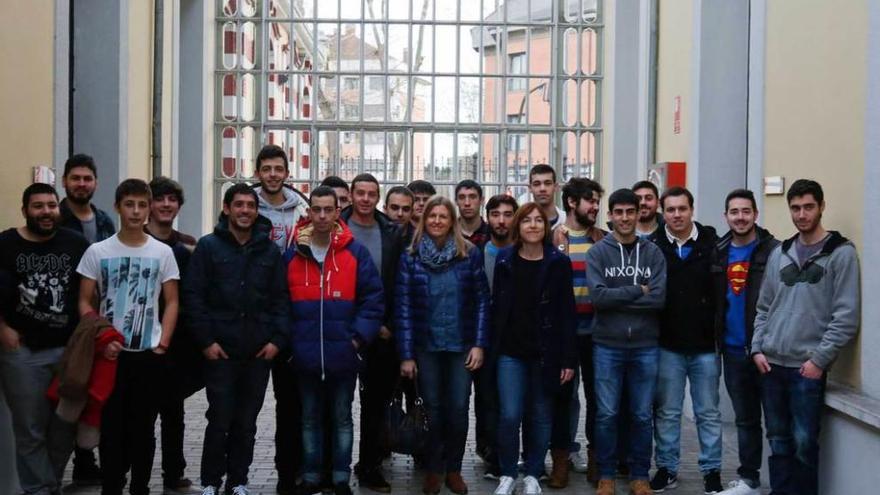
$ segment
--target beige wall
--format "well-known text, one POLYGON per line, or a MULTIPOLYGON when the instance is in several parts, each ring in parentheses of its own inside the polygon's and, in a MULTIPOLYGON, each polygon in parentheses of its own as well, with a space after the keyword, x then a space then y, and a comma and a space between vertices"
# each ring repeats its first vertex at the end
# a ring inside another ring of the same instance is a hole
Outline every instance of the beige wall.
POLYGON ((36 165, 52 166, 53 156, 53 64, 54 0, 3 0, 3 14, 0 18, 0 77, 0 145, 4 152, 0 155, 0 197, 4 198, 4 208, 0 208, 0 229, 23 223, 19 206, 22 191, 32 180, 32 167, 36 165))
MULTIPOLYGON (((862 217, 864 162, 864 129, 866 100, 867 0, 853 0, 835 3, 833 13, 829 13, 827 3, 820 0, 774 0, 767 3, 765 137, 764 176, 785 176, 786 188, 797 178, 813 178, 824 186, 827 207, 823 223, 828 228, 839 230, 861 247, 863 238, 862 217)), ((779 237, 788 237, 794 233, 783 196, 766 197, 762 222, 779 237)), ((859 355, 857 345, 842 355, 835 370, 839 377, 857 386, 859 355)))
POLYGON ((656 162, 677 161, 688 161, 689 134, 690 130, 689 114, 691 89, 691 53, 693 42, 693 2, 688 0, 658 0, 658 52, 656 127, 656 162), (681 130, 678 135, 673 132, 673 104, 675 96, 681 96, 681 130))

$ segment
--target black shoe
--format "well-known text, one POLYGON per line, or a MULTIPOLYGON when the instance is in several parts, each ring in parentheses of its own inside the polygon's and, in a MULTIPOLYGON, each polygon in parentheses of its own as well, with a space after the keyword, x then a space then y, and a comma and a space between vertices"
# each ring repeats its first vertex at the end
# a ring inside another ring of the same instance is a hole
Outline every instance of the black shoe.
POLYGON ((304 482, 298 486, 296 491, 297 495, 321 495, 322 493, 320 486, 312 483, 304 482))
POLYGON ((167 479, 163 481, 163 486, 166 491, 177 493, 194 493, 193 485, 192 481, 187 478, 179 478, 175 479, 167 479))
POLYGON ((704 491, 705 495, 711 495, 721 493, 723 489, 720 478, 720 471, 716 470, 712 470, 703 476, 704 486, 704 491))
POLYGON ((391 485, 384 477, 380 469, 374 469, 369 471, 363 472, 357 474, 359 483, 360 486, 376 492, 385 493, 391 493, 391 485))
POLYGON ((333 492, 334 495, 353 495, 353 493, 349 484, 350 483, 338 483, 334 485, 333 492))
POLYGON ((656 472, 653 478, 650 482, 651 489, 656 493, 661 493, 668 489, 676 488, 678 486, 677 477, 677 473, 671 473, 665 468, 661 467, 656 472))
POLYGON ((102 472, 97 464, 93 450, 81 449, 76 449, 74 459, 74 466, 72 475, 73 483, 78 486, 93 486, 102 484, 102 472))

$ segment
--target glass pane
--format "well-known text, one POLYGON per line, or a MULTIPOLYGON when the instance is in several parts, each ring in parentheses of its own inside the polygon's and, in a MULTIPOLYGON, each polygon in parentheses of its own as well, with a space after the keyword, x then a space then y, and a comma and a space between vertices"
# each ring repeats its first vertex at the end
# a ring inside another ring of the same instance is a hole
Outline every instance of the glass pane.
POLYGON ((237 157, 237 133, 234 127, 226 127, 222 130, 221 157, 221 172, 223 177, 230 178, 234 177, 236 173, 237 157))
POLYGON ((388 132, 386 138, 386 148, 387 163, 386 180, 395 182, 404 180, 406 157, 406 133, 402 132, 388 132))
POLYGON ((338 0, 318 0, 317 5, 317 14, 318 18, 335 19, 339 17, 339 13, 338 0))
POLYGON ((412 98, 412 122, 431 122, 433 113, 432 108, 431 95, 433 80, 431 77, 414 77, 413 82, 415 86, 415 92, 412 98))
POLYGON ((527 180, 527 172, 529 167, 528 156, 528 149, 529 143, 527 134, 514 131, 508 131, 506 144, 507 148, 507 162, 508 172, 507 181, 516 183, 518 182, 525 183, 527 180))
POLYGON ((341 141, 340 146, 339 175, 346 180, 349 181, 361 172, 360 166, 361 162, 361 131, 340 131, 341 141))
POLYGON ((266 139, 265 144, 269 144, 279 146, 287 152, 289 158, 293 156, 290 151, 291 150, 286 150, 287 136, 287 131, 280 129, 267 129, 266 132, 266 139))
POLYGON ((437 44, 437 48, 435 56, 435 71, 442 73, 454 73, 456 70, 456 53, 455 46, 458 29, 456 26, 445 25, 435 26, 435 40, 437 44))
POLYGON ((456 77, 434 77, 435 86, 434 101, 435 122, 443 122, 447 123, 455 121, 455 111, 456 77))
POLYGON ((237 42, 237 29, 235 23, 228 22, 223 25, 222 34, 223 32, 223 44, 222 61, 224 69, 234 69, 237 64, 238 55, 237 42))
POLYGON ((481 147, 482 160, 480 168, 480 176, 478 181, 485 182, 500 182, 498 162, 498 150, 499 134, 483 134, 480 139, 481 147))
POLYGON ((563 132, 559 141, 561 152, 563 169, 562 174, 562 180, 566 181, 573 177, 579 176, 577 164, 577 140, 574 132, 563 132))
POLYGON ((528 80, 529 87, 528 124, 550 125, 550 111, 551 89, 549 79, 533 79, 528 80))
POLYGON ((433 27, 424 25, 413 26, 412 38, 413 36, 413 56, 412 60, 413 68, 413 72, 433 72, 433 27))
POLYGON ((311 120, 314 106, 311 100, 311 95, 314 90, 311 85, 305 83, 310 76, 298 75, 293 75, 291 79, 293 86, 293 95, 294 119, 311 120))
POLYGON ((288 70, 290 67, 291 50, 290 35, 290 25, 282 23, 269 23, 268 28, 269 43, 268 66, 269 70, 288 70))
POLYGON ((386 0, 381 0, 377 1, 373 0, 369 0, 365 2, 365 7, 364 18, 367 20, 380 20, 385 19, 386 15, 385 11, 386 7, 386 0))
POLYGON ((242 4, 241 5, 241 12, 242 16, 248 17, 252 17, 256 15, 258 9, 257 2, 259 0, 240 0, 242 4))
POLYGON ((387 0, 388 6, 388 15, 390 19, 397 20, 406 20, 410 18, 410 0, 387 0))
MULTIPOLYGON (((354 19, 358 20, 362 18, 361 0, 341 0, 341 13, 340 17, 344 19, 354 19)), ((319 0, 319 3, 323 1, 328 2, 336 2, 336 0, 319 0)))
POLYGON ((256 103, 255 78, 253 74, 244 74, 241 79, 241 117, 243 121, 249 122, 254 120, 256 115, 256 103))
POLYGON ((477 77, 461 77, 458 84, 459 100, 459 122, 464 123, 479 123, 480 115, 480 79, 477 77))
POLYGON ((460 73, 479 74, 481 59, 479 45, 479 28, 471 26, 461 26, 459 29, 460 42, 459 51, 459 69, 460 73))
POLYGON ((578 175, 591 178, 595 177, 595 167, 594 167, 596 156, 595 146, 596 142, 595 134, 591 132, 585 132, 581 134, 580 141, 579 170, 578 175))
POLYGON ((388 95, 385 90, 385 76, 376 75, 374 76, 366 76, 366 82, 364 88, 364 106, 363 110, 364 116, 364 120, 381 122, 385 120, 385 99, 388 95))
POLYGON ((320 76, 317 91, 317 120, 335 120, 337 117, 337 104, 338 78, 334 77, 320 76))
POLYGON ((322 178, 331 175, 337 174, 337 166, 339 159, 338 147, 339 143, 338 131, 319 131, 318 166, 318 176, 322 178))
POLYGON ((584 29, 581 34, 581 70, 586 74, 592 75, 597 73, 598 69, 597 52, 598 54, 597 39, 597 35, 594 29, 584 29))
POLYGON ((580 95, 580 116, 581 124, 585 126, 593 126, 596 120, 596 82, 592 80, 585 80, 581 82, 580 95))
POLYGON ((598 22, 598 17, 597 0, 583 0, 583 22, 598 22))
POLYGON ((409 108, 408 77, 404 76, 389 76, 388 82, 389 100, 389 119, 394 122, 408 121, 410 117, 408 110, 409 108))
POLYGON ((501 114, 502 82, 502 78, 492 77, 482 78, 482 122, 486 124, 497 124, 503 121, 501 114))
POLYGON ((529 40, 529 65, 528 72, 531 74, 537 74, 542 75, 551 73, 552 51, 551 46, 551 29, 542 27, 540 28, 531 28, 529 40))
POLYGON ((386 145, 384 132, 363 132, 364 148, 362 163, 364 172, 373 174, 380 182, 385 182, 385 153, 386 145))
MULTIPOLYGON (((339 66, 341 71, 360 71, 362 58, 362 40, 361 26, 356 24, 344 24, 342 27, 339 58, 339 66)), ((365 66, 369 64, 365 62, 365 66)))
POLYGON ((435 181, 448 182, 454 180, 453 171, 453 166, 454 158, 453 154, 454 146, 454 134, 450 133, 434 133, 434 144, 432 164, 435 181))
POLYGON ((288 152, 289 160, 289 166, 292 179, 306 180, 310 178, 310 131, 303 130, 301 131, 289 131, 289 145, 288 152))
MULTIPOLYGON (((293 17, 291 9, 291 0, 269 0, 268 16, 272 18, 288 18, 293 17)), ((297 3, 300 3, 300 0, 292 0, 297 3)), ((311 1, 307 2, 311 4, 311 1)))
POLYGON ((244 22, 241 27, 241 38, 242 42, 241 51, 241 67, 247 70, 253 69, 256 65, 256 44, 257 40, 256 29, 256 25, 252 22, 244 22))
POLYGON ((222 79, 222 94, 221 113, 224 120, 230 121, 235 120, 237 116, 236 87, 236 78, 235 74, 225 74, 222 79))
POLYGON ((364 54, 364 69, 368 72, 378 72, 386 70, 385 51, 387 36, 385 25, 373 24, 368 24, 364 26, 365 31, 364 54))
POLYGON ((456 181, 466 179, 477 179, 479 176, 478 164, 479 152, 479 133, 459 133, 457 136, 457 156, 456 160, 457 166, 457 174, 456 181))
POLYGON ((240 176, 243 178, 250 178, 254 176, 254 162, 256 142, 255 135, 255 131, 253 127, 243 127, 241 130, 241 172, 240 176))
POLYGON ((237 13, 238 7, 237 9, 238 0, 223 0, 222 5, 222 11, 223 15, 229 17, 233 16, 237 13))
POLYGON ((444 0, 436 2, 436 21, 453 21, 457 20, 457 0, 444 0))
POLYGON ((318 58, 319 64, 316 70, 323 71, 338 71, 338 61, 337 48, 339 28, 337 24, 318 24, 318 36, 317 40, 319 57, 318 58))
POLYGON ((531 0, 530 5, 531 9, 529 13, 531 22, 548 23, 552 21, 552 4, 551 0, 531 0))
POLYGON ((293 13, 292 17, 299 19, 313 19, 315 16, 315 0, 293 0, 293 13))
POLYGON ((287 120, 290 118, 291 96, 291 88, 292 78, 285 74, 267 74, 267 120, 287 120))
POLYGON ((527 28, 522 26, 511 26, 506 29, 507 36, 506 41, 507 45, 504 51, 505 56, 507 74, 526 74, 528 69, 527 64, 527 42, 525 33, 527 28))
POLYGON ((564 71, 566 75, 575 75, 578 69, 578 32, 573 28, 567 28, 564 33, 563 55, 564 61, 564 71))
POLYGON ((432 154, 432 147, 431 134, 424 132, 413 132, 412 148, 413 162, 412 179, 432 180, 430 163, 432 154))
POLYGON ((495 26, 487 26, 482 29, 482 41, 479 37, 479 32, 471 31, 471 41, 473 45, 478 46, 482 43, 481 55, 482 61, 482 72, 485 74, 501 74, 504 61, 500 56, 502 54, 499 50, 500 38, 503 34, 503 29, 495 26))
POLYGON ((434 5, 434 0, 412 0, 412 18, 415 20, 419 20, 424 21, 433 19, 434 5))
POLYGON ((361 105, 361 94, 359 85, 362 80, 359 76, 344 76, 342 79, 343 85, 341 92, 341 109, 340 107, 341 120, 346 120, 351 121, 360 119, 361 105))
MULTIPOLYGON (((460 3, 460 20, 465 21, 481 21, 480 0, 462 0, 460 3)), ((486 4, 491 3, 492 0, 484 0, 486 4)))
POLYGON ((389 71, 394 72, 408 72, 410 67, 409 32, 409 26, 404 24, 391 24, 388 29, 388 61, 389 71))
POLYGON ((578 94, 577 87, 577 81, 573 79, 568 79, 563 82, 562 87, 562 121, 565 126, 572 126, 576 125, 578 116, 577 101, 578 94))
POLYGON ((578 12, 580 9, 580 5, 582 0, 563 0, 563 4, 564 16, 565 21, 571 23, 577 23, 579 20, 579 16, 578 12))

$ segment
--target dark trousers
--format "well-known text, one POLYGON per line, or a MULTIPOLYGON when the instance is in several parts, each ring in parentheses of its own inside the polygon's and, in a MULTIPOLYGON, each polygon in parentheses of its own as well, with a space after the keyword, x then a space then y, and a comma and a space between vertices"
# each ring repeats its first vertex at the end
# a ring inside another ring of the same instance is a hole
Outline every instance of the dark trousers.
POLYGON ((391 398, 399 376, 399 364, 394 341, 390 339, 377 339, 367 348, 365 368, 360 375, 361 384, 360 389, 361 408, 360 413, 360 438, 358 472, 363 473, 380 468, 383 459, 388 448, 384 425, 385 407, 391 398))
POLYGON ((201 466, 201 485, 219 487, 224 474, 227 474, 226 486, 231 488, 240 485, 247 485, 249 467, 252 461, 257 428, 256 420, 263 403, 271 365, 270 361, 255 358, 239 360, 227 359, 205 361, 206 392, 209 406, 206 415, 208 422, 205 433, 201 466))
POLYGON ((760 375, 751 358, 745 354, 737 355, 726 352, 723 355, 723 372, 725 384, 733 406, 737 430, 738 452, 740 465, 737 474, 754 488, 760 487, 760 468, 763 461, 762 415, 761 400, 760 375))
POLYGON ((592 335, 578 335, 578 351, 580 368, 586 406, 585 417, 585 436, 587 441, 591 448, 595 447, 594 441, 595 423, 595 419, 597 407, 596 403, 595 384, 593 362, 593 346, 592 335))
POLYGON ((148 484, 150 480, 155 449, 154 427, 158 412, 162 380, 166 358, 150 351, 137 352, 123 352, 119 354, 114 388, 103 409, 101 429, 100 448, 103 476, 102 495, 120 495, 126 483, 126 473, 131 470, 130 494, 137 495, 149 493, 148 484))
POLYGON ((175 340, 170 347, 168 358, 169 364, 167 368, 166 379, 160 406, 162 467, 164 481, 170 483, 183 478, 186 466, 186 462, 183 451, 185 424, 184 400, 205 387, 203 369, 204 359, 199 351, 193 347, 184 347, 180 341, 175 340))
POLYGON ((461 472, 463 458, 468 429, 468 414, 471 384, 471 374, 464 366, 468 352, 430 352, 416 350, 416 361, 418 368, 417 378, 429 419, 429 429, 427 437, 426 468, 431 472, 436 473, 461 472))
POLYGON ((762 376, 762 400, 769 444, 772 452, 768 462, 772 495, 814 495, 818 493, 818 472, 819 438, 826 380, 825 374, 819 381, 800 376, 799 369, 772 365, 771 371, 762 376))
POLYGON ((498 465, 498 448, 497 444, 499 419, 499 397, 497 377, 497 358, 493 358, 488 355, 482 367, 473 374, 474 384, 474 397, 476 440, 476 451, 485 458, 490 465, 498 465))
POLYGON ((274 396, 276 401, 275 412, 276 429, 275 436, 275 455, 274 460, 277 473, 279 486, 287 488, 293 488, 297 479, 302 473, 302 408, 299 393, 296 374, 288 361, 289 356, 278 356, 275 360, 271 369, 274 396))

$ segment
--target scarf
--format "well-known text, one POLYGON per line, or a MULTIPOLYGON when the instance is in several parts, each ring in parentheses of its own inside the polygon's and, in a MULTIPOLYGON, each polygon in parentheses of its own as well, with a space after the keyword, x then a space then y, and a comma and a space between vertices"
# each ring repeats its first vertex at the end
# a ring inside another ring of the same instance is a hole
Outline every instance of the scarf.
POLYGON ((456 246, 451 234, 447 239, 444 245, 438 249, 434 241, 428 236, 424 235, 420 240, 417 251, 419 260, 433 270, 442 270, 452 262, 456 256, 456 246))

